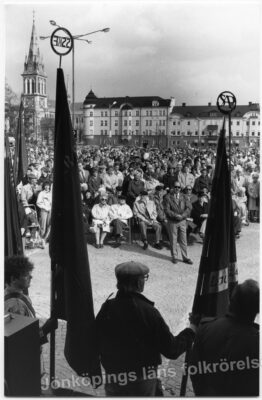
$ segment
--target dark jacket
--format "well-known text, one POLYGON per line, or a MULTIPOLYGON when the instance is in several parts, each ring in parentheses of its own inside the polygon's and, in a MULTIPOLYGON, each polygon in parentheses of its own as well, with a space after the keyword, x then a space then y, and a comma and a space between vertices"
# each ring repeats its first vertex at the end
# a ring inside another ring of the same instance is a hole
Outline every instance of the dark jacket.
POLYGON ((163 200, 164 209, 167 219, 171 221, 177 222, 181 220, 178 216, 181 216, 183 220, 190 216, 192 206, 190 202, 184 195, 180 193, 179 196, 179 200, 177 203, 174 197, 174 194, 170 193, 165 196, 163 200))
POLYGON ((204 176, 199 176, 195 181, 195 183, 193 189, 194 193, 198 194, 200 192, 205 188, 207 188, 209 192, 211 191, 212 183, 212 179, 207 176, 203 177, 204 176))
POLYGON ((195 201, 192 206, 191 217, 193 218, 193 222, 199 227, 201 227, 201 225, 206 218, 203 218, 199 216, 202 214, 208 214, 209 207, 209 203, 205 202, 204 202, 202 206, 199 201, 195 201))
POLYGON ((128 198, 134 201, 136 197, 138 197, 140 194, 144 189, 144 182, 141 180, 134 180, 136 179, 132 180, 129 183, 127 195, 128 198))
POLYGON ((167 187, 171 189, 174 187, 174 184, 177 180, 177 175, 175 174, 176 175, 171 175, 168 173, 164 175, 163 174, 162 182, 163 180, 164 188, 168 188, 167 187))
POLYGON ((114 299, 107 300, 103 305, 96 318, 97 335, 99 344, 99 350, 102 364, 105 369, 106 373, 115 373, 133 371, 139 376, 141 376, 143 367, 155 367, 161 363, 161 354, 168 358, 173 359, 177 358, 190 347, 195 336, 194 332, 188 327, 176 336, 173 336, 161 315, 152 302, 142 295, 138 293, 127 293, 119 291, 114 299))
POLYGON ((221 318, 210 321, 203 321, 197 333, 192 352, 190 364, 197 367, 197 374, 194 367, 194 373, 190 376, 192 381, 195 394, 199 396, 258 396, 259 392, 259 332, 258 325, 241 322, 231 315, 227 315, 221 318), (216 368, 216 373, 214 373, 215 363, 217 363, 216 368), (208 369, 204 370, 204 361, 206 366, 208 369), (235 364, 239 361, 243 361, 239 364, 235 364), (223 365, 222 361, 227 361, 223 365))
POLYGON ((91 193, 93 197, 95 193, 99 191, 98 190, 103 182, 101 178, 99 176, 95 178, 94 176, 90 176, 88 180, 88 189, 91 193))

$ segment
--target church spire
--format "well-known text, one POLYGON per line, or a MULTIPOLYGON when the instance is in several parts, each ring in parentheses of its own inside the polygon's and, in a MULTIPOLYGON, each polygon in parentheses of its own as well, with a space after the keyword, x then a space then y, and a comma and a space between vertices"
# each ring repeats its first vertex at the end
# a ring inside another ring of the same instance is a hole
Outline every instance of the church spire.
POLYGON ((39 60, 39 51, 37 37, 35 25, 35 11, 33 11, 33 23, 31 37, 28 56, 28 61, 31 62, 29 61, 34 62, 32 61, 38 62, 39 60))

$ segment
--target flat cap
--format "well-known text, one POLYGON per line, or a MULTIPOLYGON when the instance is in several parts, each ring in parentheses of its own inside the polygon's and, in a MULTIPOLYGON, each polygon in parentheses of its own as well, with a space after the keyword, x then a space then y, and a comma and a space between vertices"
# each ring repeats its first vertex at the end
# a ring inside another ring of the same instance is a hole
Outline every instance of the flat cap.
POLYGON ((141 263, 133 261, 129 261, 120 264, 115 267, 115 274, 117 278, 121 278, 129 276, 143 276, 149 273, 149 268, 145 265, 141 263))

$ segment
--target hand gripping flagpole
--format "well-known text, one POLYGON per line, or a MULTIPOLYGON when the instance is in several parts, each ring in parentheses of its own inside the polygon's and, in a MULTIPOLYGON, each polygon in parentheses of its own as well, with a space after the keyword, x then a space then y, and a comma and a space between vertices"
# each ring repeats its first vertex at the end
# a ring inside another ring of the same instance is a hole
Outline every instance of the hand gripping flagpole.
MULTIPOLYGON (((231 168, 231 115, 232 111, 236 108, 236 99, 233 93, 227 91, 223 91, 218 97, 217 102, 217 106, 221 113, 225 115, 222 130, 225 126, 225 118, 228 114, 229 124, 229 168, 231 168)), ((180 390, 180 396, 183 397, 186 395, 186 390, 188 378, 188 364, 190 357, 190 353, 191 349, 188 349, 185 356, 184 367, 184 372, 182 378, 180 390)), ((193 314, 197 307, 197 300, 201 291, 202 281, 202 277, 201 279, 199 273, 196 288, 193 307, 192 308, 192 312, 193 314)), ((231 180, 231 173, 230 178, 231 180)), ((230 219, 230 212, 229 217, 230 219)), ((230 186, 231 188, 231 183, 230 186)))
MULTIPOLYGON (((58 27, 58 28, 54 30, 50 38, 50 44, 53 50, 59 57, 59 68, 61 68, 62 61, 62 57, 69 54, 73 48, 74 44, 74 40, 72 35, 67 29, 62 27, 58 27)), ((50 331, 50 379, 49 386, 51 391, 53 387, 53 383, 55 379, 55 349, 56 341, 55 330, 50 331)), ((50 302, 50 313, 51 319, 53 316, 54 305, 55 299, 55 288, 54 281, 57 265, 51 261, 51 267, 50 302)), ((52 231, 52 225, 51 228, 52 231)))

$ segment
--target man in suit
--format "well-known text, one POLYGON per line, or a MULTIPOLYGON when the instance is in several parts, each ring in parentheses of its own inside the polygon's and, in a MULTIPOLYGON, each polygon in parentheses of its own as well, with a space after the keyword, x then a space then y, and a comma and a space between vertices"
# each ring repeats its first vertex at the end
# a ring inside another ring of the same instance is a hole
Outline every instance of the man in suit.
POLYGON ((189 200, 181 192, 181 185, 177 180, 174 185, 174 189, 170 193, 165 196, 163 200, 164 204, 164 209, 168 222, 170 240, 172 261, 175 265, 178 261, 177 258, 178 254, 177 247, 177 242, 180 245, 183 262, 189 264, 193 264, 192 260, 187 256, 187 240, 186 235, 187 227, 186 220, 190 215, 192 206, 189 200))

